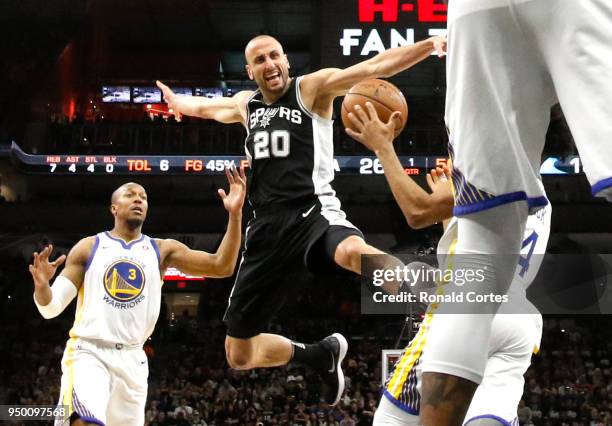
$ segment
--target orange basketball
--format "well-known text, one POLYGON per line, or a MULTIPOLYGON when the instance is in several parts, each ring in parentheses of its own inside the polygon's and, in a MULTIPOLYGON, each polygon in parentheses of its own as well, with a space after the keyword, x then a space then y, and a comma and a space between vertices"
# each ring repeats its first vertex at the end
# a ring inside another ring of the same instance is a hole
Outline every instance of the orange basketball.
POLYGON ((369 79, 361 82, 353 86, 345 96, 342 105, 341 117, 345 128, 356 130, 348 117, 349 112, 355 113, 354 106, 359 105, 366 110, 366 102, 371 102, 376 110, 380 120, 386 123, 391 115, 394 111, 399 111, 402 115, 396 120, 395 127, 395 138, 399 135, 403 129, 406 123, 408 115, 408 107, 405 99, 401 91, 394 85, 389 82, 378 79, 369 79))

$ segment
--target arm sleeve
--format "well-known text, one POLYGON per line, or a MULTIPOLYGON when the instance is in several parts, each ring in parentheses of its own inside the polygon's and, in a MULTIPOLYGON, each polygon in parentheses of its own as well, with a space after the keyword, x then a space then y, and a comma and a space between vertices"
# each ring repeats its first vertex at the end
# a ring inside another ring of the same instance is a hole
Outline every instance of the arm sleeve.
POLYGON ((34 301, 39 311, 44 318, 47 319, 53 318, 59 315, 64 310, 77 294, 77 289, 70 279, 60 275, 55 280, 52 286, 51 285, 52 298, 49 304, 43 306, 39 304, 34 294, 34 301))

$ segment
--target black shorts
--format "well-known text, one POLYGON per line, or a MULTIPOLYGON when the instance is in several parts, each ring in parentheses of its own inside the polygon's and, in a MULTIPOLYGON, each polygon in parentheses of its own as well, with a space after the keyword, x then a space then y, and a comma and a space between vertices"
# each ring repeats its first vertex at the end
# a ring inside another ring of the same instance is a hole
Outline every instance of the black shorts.
POLYGON ((335 267, 334 254, 339 243, 351 235, 356 235, 363 238, 363 234, 345 219, 342 211, 335 208, 322 208, 321 202, 317 199, 291 206, 276 206, 269 211, 257 209, 247 227, 245 237, 245 246, 235 282, 230 295, 227 309, 223 319, 227 327, 227 334, 232 337, 246 339, 257 335, 266 330, 270 320, 292 294, 296 294, 299 289, 294 288, 295 275, 309 270, 316 272, 335 267))

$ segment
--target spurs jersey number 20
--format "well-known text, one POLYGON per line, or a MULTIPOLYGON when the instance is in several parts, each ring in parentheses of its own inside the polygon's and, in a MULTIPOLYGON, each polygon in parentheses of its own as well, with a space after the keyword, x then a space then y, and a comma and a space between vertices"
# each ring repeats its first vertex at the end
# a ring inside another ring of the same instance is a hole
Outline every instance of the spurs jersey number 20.
POLYGON ((78 295, 76 317, 70 336, 131 345, 142 345, 153 332, 160 310, 162 282, 159 265, 159 252, 155 242, 148 236, 142 235, 140 239, 127 244, 105 232, 96 235, 96 241, 87 266, 83 284, 78 295))
POLYGON ((299 87, 302 76, 293 79, 287 92, 275 102, 269 105, 265 103, 259 89, 252 95, 247 104, 248 119, 247 124, 248 134, 245 143, 246 154, 250 162, 253 174, 249 196, 251 204, 256 208, 275 203, 279 203, 325 195, 335 195, 330 185, 334 177, 333 154, 333 121, 325 119, 309 112, 302 102, 299 87))

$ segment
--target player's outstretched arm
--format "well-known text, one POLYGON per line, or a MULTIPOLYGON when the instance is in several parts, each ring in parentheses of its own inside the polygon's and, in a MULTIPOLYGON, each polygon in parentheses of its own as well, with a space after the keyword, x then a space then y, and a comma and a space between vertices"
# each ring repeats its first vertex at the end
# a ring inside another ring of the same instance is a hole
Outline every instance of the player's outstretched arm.
POLYGON ((45 247, 40 253, 33 253, 33 263, 28 266, 34 283, 34 301, 44 318, 48 319, 55 317, 61 313, 76 295, 83 281, 86 264, 94 244, 95 237, 88 237, 78 242, 71 250, 67 258, 64 254, 54 261, 49 261, 53 249, 52 245, 45 247), (62 265, 66 261, 64 269, 51 287, 50 282, 56 272, 58 267, 62 265))
POLYGON ((410 177, 406 174, 395 152, 393 144, 395 125, 395 119, 400 113, 395 111, 386 124, 379 119, 374 106, 368 102, 365 110, 359 106, 355 107, 356 114, 350 113, 349 117, 358 131, 346 129, 347 134, 373 151, 379 159, 383 167, 385 176, 395 198, 410 226, 417 229, 429 226, 448 218, 452 217, 453 199, 449 181, 445 186, 440 185, 430 194, 423 189, 410 177))
POLYGON ((325 100, 346 94, 352 86, 364 80, 374 78, 385 78, 390 77, 415 65, 430 56, 432 52, 436 52, 440 58, 446 54, 446 37, 436 36, 423 41, 410 45, 389 49, 365 61, 356 64, 345 69, 337 69, 327 68, 305 76, 302 81, 302 93, 316 93, 316 100, 325 100))
POLYGON ((173 110, 175 117, 180 121, 182 115, 192 116, 207 119, 212 119, 224 123, 246 123, 246 101, 253 91, 242 91, 237 93, 232 97, 223 97, 210 99, 205 97, 196 97, 177 95, 166 85, 157 80, 156 84, 162 91, 164 98, 168 104, 168 108, 173 110))
POLYGON ((159 241, 161 251, 165 256, 164 267, 172 266, 187 274, 217 278, 227 277, 232 275, 236 264, 241 244, 241 233, 242 209, 246 192, 246 176, 242 167, 239 173, 234 166, 230 169, 226 169, 226 175, 231 188, 228 194, 222 189, 217 190, 223 201, 224 206, 229 214, 227 229, 223 239, 217 251, 213 254, 197 250, 193 250, 178 241, 170 239, 159 241))

